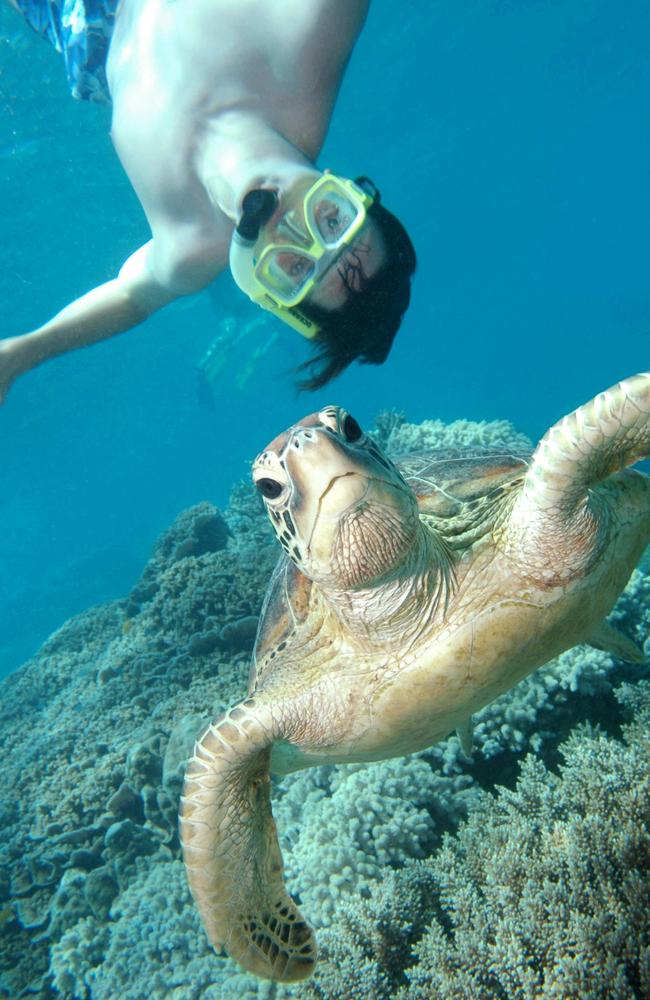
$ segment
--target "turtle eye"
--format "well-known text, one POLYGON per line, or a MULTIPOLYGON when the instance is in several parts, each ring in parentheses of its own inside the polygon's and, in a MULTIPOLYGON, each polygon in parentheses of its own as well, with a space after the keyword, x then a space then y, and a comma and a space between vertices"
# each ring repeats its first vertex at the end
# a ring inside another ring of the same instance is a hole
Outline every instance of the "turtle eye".
POLYGON ((362 429, 354 417, 349 414, 347 414, 344 419, 341 428, 343 435, 348 443, 353 443, 357 441, 362 437, 363 433, 362 429))
POLYGON ((283 490, 283 485, 275 479, 266 477, 257 480, 255 485, 259 493, 266 499, 275 499, 279 497, 283 490))

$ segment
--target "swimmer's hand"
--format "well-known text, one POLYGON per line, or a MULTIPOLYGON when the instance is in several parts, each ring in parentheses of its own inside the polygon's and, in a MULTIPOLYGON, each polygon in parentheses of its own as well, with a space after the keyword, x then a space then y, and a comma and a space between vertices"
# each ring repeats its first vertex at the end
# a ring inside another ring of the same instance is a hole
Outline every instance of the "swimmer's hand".
POLYGON ((14 337, 0 340, 0 405, 4 402, 11 386, 16 377, 21 373, 21 369, 18 359, 17 340, 19 339, 14 337))

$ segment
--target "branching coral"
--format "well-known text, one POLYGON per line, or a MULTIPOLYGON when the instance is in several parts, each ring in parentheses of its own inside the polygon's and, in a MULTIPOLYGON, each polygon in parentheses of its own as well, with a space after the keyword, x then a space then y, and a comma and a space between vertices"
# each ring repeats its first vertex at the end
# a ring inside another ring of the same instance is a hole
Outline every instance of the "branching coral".
POLYGON ((512 1000, 566 1000, 626 1000, 650 995, 650 683, 623 686, 620 697, 635 719, 625 727, 623 743, 587 726, 579 727, 561 747, 565 762, 557 775, 531 755, 524 761, 516 790, 504 789, 475 801, 467 822, 431 859, 409 865, 372 889, 370 899, 349 901, 338 910, 336 926, 320 934, 324 954, 316 977, 300 994, 302 1000, 360 1000, 371 995, 375 1000, 512 1000), (420 935, 414 949, 416 965, 407 951, 420 935))
POLYGON ((302 1000, 392 1000, 400 986, 406 982, 404 970, 412 960, 412 949, 436 913, 436 882, 427 862, 414 861, 397 871, 385 870, 381 882, 374 885, 370 898, 354 897, 349 899, 338 909, 336 922, 319 934, 320 957, 316 975, 298 994, 302 1000))
POLYGON ((289 890, 299 891, 311 921, 318 927, 329 925, 340 902, 354 895, 368 896, 371 885, 381 878, 383 867, 402 865, 407 859, 425 857, 441 834, 436 822, 447 828, 463 815, 477 793, 469 776, 447 777, 433 770, 425 760, 414 756, 384 761, 377 764, 318 769, 285 779, 289 791, 278 803, 276 814, 283 840, 289 890))
POLYGON ((637 726, 625 746, 585 727, 575 732, 563 747, 566 762, 559 776, 549 773, 538 760, 528 757, 515 792, 502 791, 478 805, 456 839, 448 841, 431 864, 445 918, 434 922, 417 947, 419 964, 409 971, 411 986, 402 995, 405 1000, 421 1000, 435 995, 473 998, 590 998, 594 999, 650 996, 650 739, 637 726))

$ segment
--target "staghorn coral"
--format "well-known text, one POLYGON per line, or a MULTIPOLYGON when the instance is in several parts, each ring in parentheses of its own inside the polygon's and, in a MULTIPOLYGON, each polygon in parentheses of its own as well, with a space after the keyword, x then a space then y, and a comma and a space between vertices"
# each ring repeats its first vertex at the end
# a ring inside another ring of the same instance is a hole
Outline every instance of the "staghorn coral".
POLYGON ((398 871, 385 870, 382 881, 374 885, 369 898, 351 897, 338 910, 336 923, 319 934, 319 964, 315 975, 299 992, 300 1000, 393 1000, 399 987, 406 982, 405 970, 412 960, 412 948, 436 914, 435 879, 426 862, 413 861, 398 871))
POLYGON ((648 550, 639 567, 634 571, 626 588, 610 616, 611 622, 631 637, 646 651, 646 656, 650 659, 650 550, 648 550))
POLYGON ((622 688, 621 700, 637 712, 634 723, 625 727, 625 743, 618 742, 587 726, 578 728, 561 747, 565 762, 557 776, 532 756, 526 759, 515 791, 502 790, 479 803, 455 839, 450 838, 430 864, 445 917, 435 921, 415 949, 420 963, 407 971, 411 985, 400 994, 400 1000, 419 1000, 436 995, 472 998, 562 998, 572 996, 597 999, 650 996, 650 683, 622 688))
POLYGON ((556 775, 532 755, 525 758, 515 790, 501 788, 474 801, 467 821, 432 857, 387 874, 383 882, 373 887, 369 899, 349 899, 338 909, 336 925, 321 933, 322 959, 314 979, 300 990, 302 1000, 426 1000, 454 998, 461 1000, 562 1000, 570 996, 593 1000, 629 1000, 650 995, 650 682, 622 686, 617 693, 632 720, 625 727, 622 743, 585 724, 575 730, 560 748, 565 762, 556 775))

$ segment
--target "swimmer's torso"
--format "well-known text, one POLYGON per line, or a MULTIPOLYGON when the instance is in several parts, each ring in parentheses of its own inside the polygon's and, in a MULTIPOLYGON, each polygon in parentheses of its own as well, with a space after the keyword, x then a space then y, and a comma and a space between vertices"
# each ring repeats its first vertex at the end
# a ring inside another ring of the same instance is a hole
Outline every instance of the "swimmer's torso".
POLYGON ((282 133, 312 158, 318 153, 345 66, 365 18, 368 0, 124 0, 118 12, 108 63, 109 81, 117 114, 125 90, 133 113, 145 109, 163 124, 167 115, 189 117, 214 115, 233 106, 263 107, 282 133))
POLYGON ((206 199, 200 163, 209 137, 239 111, 257 113, 312 161, 320 150, 345 67, 367 14, 369 0, 123 0, 118 12, 107 65, 108 78, 114 107, 112 139, 146 212, 155 237, 157 227, 164 231, 168 220, 182 205, 190 218, 203 218, 209 228, 214 211, 206 199))

